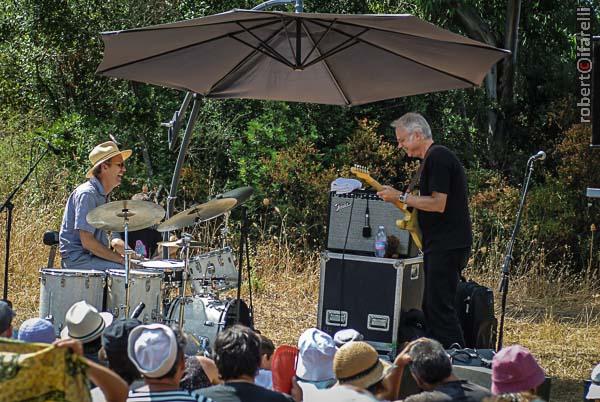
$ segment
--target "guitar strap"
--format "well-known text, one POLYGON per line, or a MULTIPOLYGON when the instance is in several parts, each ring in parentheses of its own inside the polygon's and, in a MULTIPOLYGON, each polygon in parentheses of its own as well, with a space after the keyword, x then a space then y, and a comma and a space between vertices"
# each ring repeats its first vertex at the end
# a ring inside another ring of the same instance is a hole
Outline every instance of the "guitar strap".
POLYGON ((414 188, 419 180, 425 165, 425 162, 430 153, 432 149, 437 144, 432 144, 428 149, 423 159, 420 163, 418 168, 414 175, 413 175, 409 184, 407 188, 406 193, 411 193, 414 188))

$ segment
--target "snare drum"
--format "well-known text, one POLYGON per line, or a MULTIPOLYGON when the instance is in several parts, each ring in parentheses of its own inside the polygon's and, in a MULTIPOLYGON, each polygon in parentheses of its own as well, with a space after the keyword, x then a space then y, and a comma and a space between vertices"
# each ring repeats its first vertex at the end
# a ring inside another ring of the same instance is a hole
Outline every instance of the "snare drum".
POLYGON ((136 262, 136 265, 142 268, 162 273, 165 284, 173 286, 177 288, 182 281, 184 266, 184 262, 179 260, 172 260, 168 259, 166 260, 153 260, 136 262))
MULTIPOLYGON (((185 305, 183 331, 188 335, 188 340, 185 352, 188 355, 195 355, 202 352, 207 351, 213 346, 219 332, 228 327, 236 323, 237 299, 219 300, 209 297, 187 296, 182 300, 185 300, 185 305)), ((171 305, 169 309, 166 322, 171 325, 178 325, 179 321, 179 313, 182 298, 177 298, 171 305)), ((246 303, 241 299, 240 310, 240 316, 239 323, 252 328, 252 322, 249 309, 246 303)))
MULTIPOLYGON (((161 311, 162 301, 161 287, 162 281, 162 272, 150 271, 129 270, 129 309, 130 314, 140 302, 144 303, 145 307, 138 319, 145 323, 161 321, 162 317, 161 311)), ((109 270, 107 273, 107 289, 106 310, 110 312, 117 318, 125 318, 125 270, 109 270)))
POLYGON ((230 246, 225 248, 194 257, 189 261, 191 285, 194 295, 204 295, 204 289, 208 286, 219 291, 231 289, 237 287, 238 281, 238 271, 235 265, 235 261, 230 246))
POLYGON ((58 335, 65 325, 65 319, 66 313, 73 304, 83 300, 93 306, 99 311, 103 310, 104 291, 106 274, 102 271, 90 270, 64 269, 40 269, 40 295, 39 314, 41 318, 50 318, 53 323, 56 334, 58 335))

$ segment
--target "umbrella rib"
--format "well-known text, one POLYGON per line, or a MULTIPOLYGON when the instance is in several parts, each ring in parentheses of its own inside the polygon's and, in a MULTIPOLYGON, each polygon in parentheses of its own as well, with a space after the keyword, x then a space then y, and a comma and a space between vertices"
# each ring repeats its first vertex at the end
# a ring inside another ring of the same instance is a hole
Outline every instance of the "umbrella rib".
POLYGON ((359 41, 356 37, 360 36, 369 30, 367 27, 362 32, 349 38, 335 47, 320 56, 306 65, 303 65, 303 68, 306 68, 322 60, 340 52, 352 46, 356 45, 359 41))
MULTIPOLYGON (((394 55, 404 59, 408 60, 421 66, 435 71, 462 81, 471 85, 477 86, 478 84, 467 79, 459 76, 455 74, 450 73, 418 61, 414 59, 385 48, 379 45, 364 39, 358 37, 354 40, 356 40, 363 43, 383 51, 394 55)), ((347 36, 351 36, 347 33, 333 28, 333 30, 341 34, 347 36)), ((311 21, 318 25, 323 27, 323 25, 315 21, 311 21)), ((361 26, 355 25, 359 28, 361 26)))
POLYGON ((243 40, 234 36, 231 36, 231 38, 240 42, 248 47, 249 47, 265 55, 266 56, 271 58, 291 68, 295 68, 294 67, 289 61, 284 59, 279 53, 271 54, 270 53, 243 40))
MULTIPOLYGON (((447 40, 430 38, 428 37, 387 29, 369 26, 368 29, 383 32, 396 34, 409 37, 438 42, 457 45, 477 48, 506 54, 507 55, 511 53, 508 50, 494 47, 490 45, 464 43, 447 40)), ((365 28, 365 25, 358 24, 342 21, 336 21, 340 25, 344 25, 359 28, 365 28)), ((325 28, 325 24, 319 22, 327 22, 330 20, 318 18, 310 18, 310 21, 325 28)), ((348 33, 334 29, 337 32, 344 35, 349 35, 348 33)))
MULTIPOLYGON (((105 70, 98 70, 97 73, 103 73, 120 68, 129 66, 129 65, 150 60, 156 58, 173 53, 190 48, 196 46, 205 44, 238 34, 239 34, 245 31, 242 30, 228 33, 203 41, 192 43, 175 49, 171 49, 157 54, 134 60, 104 69, 105 70)), ((278 23, 271 18, 268 22, 264 23, 251 28, 252 29, 257 29, 278 23)))
MULTIPOLYGON (((345 92, 342 88, 339 82, 331 70, 326 60, 323 60, 323 65, 326 70, 330 76, 334 84, 338 90, 346 105, 351 105, 351 103, 347 96, 345 92)), ((308 38, 310 39, 314 46, 315 42, 307 28, 305 26, 304 28, 308 38)), ((317 53, 320 53, 318 49, 317 48, 317 53)))
MULTIPOLYGON (((284 18, 282 16, 280 19, 282 27, 282 30, 284 30, 290 49, 291 54, 294 54, 294 50, 287 30, 287 26, 284 22, 284 18)), ((288 23, 288 24, 292 22, 293 20, 290 19, 288 23)))
POLYGON ((247 30, 240 22, 236 22, 236 24, 253 37, 259 42, 259 46, 261 46, 265 47, 268 51, 272 53, 272 57, 277 59, 281 62, 282 61, 286 58, 270 46, 260 38, 250 31, 247 30))
MULTIPOLYGON (((332 20, 327 29, 320 37, 315 43, 313 47, 302 62, 301 64, 304 66, 304 63, 307 61, 314 51, 318 46, 321 41, 330 31, 333 25, 336 23, 337 19, 333 19, 335 20, 332 20)), ((306 31, 308 31, 308 28, 307 30, 305 26, 306 31)))
MULTIPOLYGON (((257 51, 261 51, 258 49, 253 49, 255 50, 251 52, 239 62, 230 70, 212 85, 208 92, 209 93, 211 93, 215 87, 217 87, 223 81, 231 74, 239 69, 242 65, 246 63, 246 61, 256 54, 257 51)), ((265 41, 269 42, 270 41, 277 35, 278 31, 276 31, 265 41)), ((267 57, 271 57, 268 54, 267 57)), ((238 38, 233 38, 236 39, 238 38)))

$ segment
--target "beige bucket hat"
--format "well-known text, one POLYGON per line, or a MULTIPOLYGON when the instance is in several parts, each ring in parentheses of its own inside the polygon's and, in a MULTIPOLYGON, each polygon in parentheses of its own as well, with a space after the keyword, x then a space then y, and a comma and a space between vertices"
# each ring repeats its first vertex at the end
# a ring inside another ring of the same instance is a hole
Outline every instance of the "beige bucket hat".
POLYGON ((87 172, 85 177, 90 178, 93 176, 93 170, 99 165, 118 155, 122 155, 123 160, 125 160, 131 156, 133 150, 128 150, 120 151, 118 147, 115 143, 111 141, 107 141, 94 147, 89 155, 89 159, 92 165, 92 166, 87 172))

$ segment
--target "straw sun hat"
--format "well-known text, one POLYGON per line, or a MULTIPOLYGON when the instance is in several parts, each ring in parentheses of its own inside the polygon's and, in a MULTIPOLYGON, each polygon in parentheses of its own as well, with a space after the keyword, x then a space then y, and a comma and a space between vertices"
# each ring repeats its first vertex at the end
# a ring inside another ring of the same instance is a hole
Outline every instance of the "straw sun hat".
POLYGON ((118 147, 113 141, 108 141, 98 145, 90 152, 89 157, 92 166, 87 172, 85 177, 90 178, 93 176, 93 170, 102 163, 103 163, 116 156, 121 155, 124 161, 132 155, 132 150, 128 150, 120 151, 118 147))
POLYGON ((354 341, 346 344, 339 348, 335 355, 334 360, 333 367, 337 380, 340 385, 353 385, 360 388, 366 389, 382 380, 392 366, 390 363, 380 359, 377 352, 372 346, 365 342, 359 341, 354 341))

